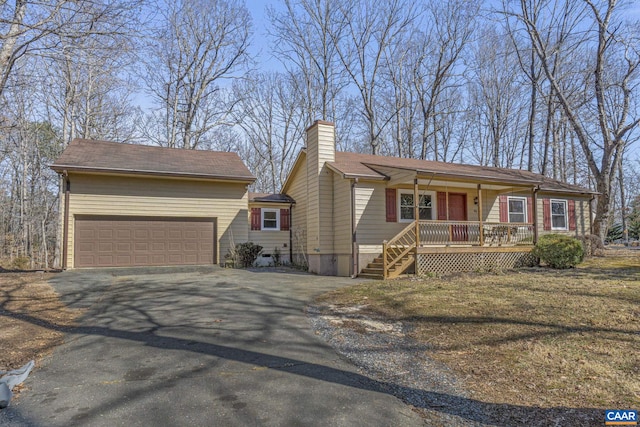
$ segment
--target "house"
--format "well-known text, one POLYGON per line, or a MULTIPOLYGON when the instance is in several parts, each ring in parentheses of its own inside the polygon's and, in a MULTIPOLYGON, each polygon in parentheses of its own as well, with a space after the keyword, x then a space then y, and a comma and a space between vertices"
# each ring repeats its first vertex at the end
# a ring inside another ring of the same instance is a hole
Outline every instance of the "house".
POLYGON ((247 188, 255 179, 235 153, 180 150, 97 141, 75 140, 52 166, 66 181, 63 211, 65 268, 100 266, 221 263, 232 244, 251 241, 264 247, 259 263, 293 262, 307 265, 310 272, 324 275, 394 277, 405 272, 424 273, 512 267, 531 262, 531 250, 539 235, 552 232, 580 236, 590 233, 592 191, 525 171, 342 152, 336 152, 334 124, 319 120, 307 129, 307 145, 298 155, 280 194, 248 193, 247 188))
POLYGON ((540 234, 552 232, 580 236, 590 233, 592 215, 590 209, 593 192, 583 188, 563 183, 526 171, 342 152, 336 152, 333 123, 317 121, 307 131, 307 146, 298 156, 282 190, 297 202, 291 214, 294 234, 299 236, 299 242, 294 242, 294 259, 302 256, 308 261, 309 271, 324 275, 393 277, 409 270, 419 273, 469 270, 493 268, 509 268, 531 262, 531 249, 540 234))

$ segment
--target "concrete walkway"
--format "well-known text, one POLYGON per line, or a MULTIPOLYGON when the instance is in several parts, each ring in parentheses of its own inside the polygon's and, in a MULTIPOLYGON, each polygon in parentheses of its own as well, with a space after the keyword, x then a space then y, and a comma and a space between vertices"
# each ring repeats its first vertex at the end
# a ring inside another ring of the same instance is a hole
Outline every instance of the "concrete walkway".
POLYGON ((70 329, 65 343, 37 368, 25 383, 28 389, 4 411, 0 411, 0 425, 25 425, 59 426, 76 425, 107 426, 191 425, 258 426, 399 426, 424 425, 423 420, 406 405, 388 393, 392 385, 381 383, 361 375, 313 333, 303 311, 306 303, 316 294, 355 283, 351 280, 263 270, 254 272, 206 267, 192 268, 160 268, 77 271, 61 273, 51 282, 68 305, 88 309, 78 327, 70 329))

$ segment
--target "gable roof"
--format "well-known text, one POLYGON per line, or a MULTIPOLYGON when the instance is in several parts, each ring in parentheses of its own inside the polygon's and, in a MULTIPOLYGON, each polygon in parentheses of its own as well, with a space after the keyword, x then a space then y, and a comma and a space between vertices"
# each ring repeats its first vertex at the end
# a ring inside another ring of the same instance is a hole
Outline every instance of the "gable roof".
POLYGON ((336 152, 335 161, 327 163, 333 170, 343 175, 344 178, 358 178, 378 180, 388 179, 386 175, 375 167, 377 166, 412 171, 419 175, 428 175, 458 179, 470 178, 475 180, 496 183, 503 183, 528 186, 539 186, 541 190, 587 194, 596 194, 594 191, 548 178, 542 175, 523 170, 490 167, 486 166, 469 165, 414 159, 345 152, 336 152))
POLYGON ((134 174, 160 176, 168 176, 231 180, 251 183, 256 179, 236 153, 229 152, 179 149, 82 139, 74 139, 50 168, 60 173, 65 170, 72 171, 99 172, 122 174, 134 174))

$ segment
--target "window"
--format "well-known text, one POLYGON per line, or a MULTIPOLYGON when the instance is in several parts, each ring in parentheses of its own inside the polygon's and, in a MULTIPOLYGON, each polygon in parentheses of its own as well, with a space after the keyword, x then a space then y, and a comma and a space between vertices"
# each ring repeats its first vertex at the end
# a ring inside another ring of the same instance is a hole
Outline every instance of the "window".
POLYGON ((510 223, 527 223, 526 212, 527 212, 526 205, 526 198, 522 197, 508 197, 508 218, 510 223))
MULTIPOLYGON (((399 201, 400 221, 405 222, 414 221, 414 193, 409 191, 403 192, 401 191, 399 195, 399 201)), ((419 194, 419 216, 421 220, 429 220, 433 219, 433 211, 434 213, 433 202, 434 198, 432 193, 419 194)))
POLYGON ((262 230, 280 230, 280 213, 279 209, 271 209, 261 208, 262 216, 262 230))
POLYGON ((552 230, 567 230, 567 202, 563 200, 551 200, 551 220, 552 230))

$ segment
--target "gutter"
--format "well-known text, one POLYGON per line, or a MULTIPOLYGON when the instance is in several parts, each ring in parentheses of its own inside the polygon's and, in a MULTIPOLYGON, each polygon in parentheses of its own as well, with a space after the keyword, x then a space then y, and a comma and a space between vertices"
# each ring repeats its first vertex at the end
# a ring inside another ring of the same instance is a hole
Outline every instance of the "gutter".
POLYGON ((63 237, 62 260, 62 269, 67 271, 68 247, 69 221, 69 206, 70 186, 70 182, 67 170, 62 170, 62 178, 64 187, 64 202, 63 225, 63 237))
MULTIPOLYGON (((589 201, 589 214, 590 230, 589 228, 590 234, 594 234, 593 231, 593 201, 595 200, 596 196, 596 194, 592 194, 592 195, 589 201)), ((596 193, 599 194, 601 193, 596 193)))
POLYGON ((293 265, 293 215, 292 208, 294 203, 290 201, 289 208, 289 254, 290 258, 289 260, 291 265, 293 265))
POLYGON ((540 185, 538 185, 533 188, 532 207, 534 219, 534 226, 533 245, 537 244, 539 235, 539 230, 538 232, 539 227, 538 208, 538 193, 540 190, 540 185))
POLYGON ((59 173, 69 170, 81 172, 107 173, 112 174, 131 174, 136 175, 159 176, 172 177, 195 178, 218 180, 236 181, 252 183, 258 178, 251 176, 236 176, 216 175, 182 172, 177 172, 153 170, 125 169, 118 169, 102 167, 81 167, 70 165, 58 165, 54 164, 49 167, 59 173))

